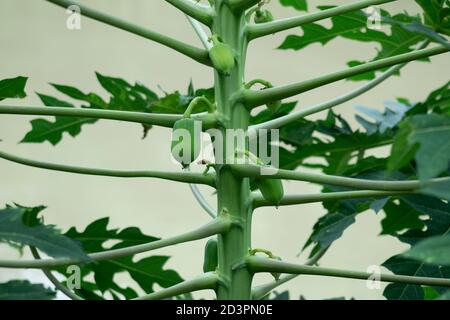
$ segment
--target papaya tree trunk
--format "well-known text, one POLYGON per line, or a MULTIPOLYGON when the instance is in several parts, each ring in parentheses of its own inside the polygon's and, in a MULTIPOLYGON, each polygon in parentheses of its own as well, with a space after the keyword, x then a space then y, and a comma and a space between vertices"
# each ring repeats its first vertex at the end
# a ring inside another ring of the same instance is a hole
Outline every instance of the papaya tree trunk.
MULTIPOLYGON (((251 245, 251 221, 252 209, 250 199, 250 186, 248 178, 235 177, 227 167, 217 165, 217 187, 219 212, 226 212, 233 218, 240 222, 223 235, 219 236, 219 262, 218 271, 221 281, 217 290, 217 296, 218 300, 251 299, 251 289, 252 275, 242 263, 247 256, 251 245)), ((232 48, 235 54, 236 65, 228 75, 215 71, 215 91, 218 110, 224 117, 224 125, 222 129, 223 144, 222 151, 223 159, 233 158, 233 154, 227 153, 227 145, 232 142, 227 140, 227 129, 246 131, 249 124, 249 112, 243 104, 232 100, 236 93, 243 89, 247 41, 245 34, 245 18, 243 12, 233 12, 224 0, 215 0, 215 12, 216 16, 214 20, 213 33, 220 36, 221 40, 232 48)))

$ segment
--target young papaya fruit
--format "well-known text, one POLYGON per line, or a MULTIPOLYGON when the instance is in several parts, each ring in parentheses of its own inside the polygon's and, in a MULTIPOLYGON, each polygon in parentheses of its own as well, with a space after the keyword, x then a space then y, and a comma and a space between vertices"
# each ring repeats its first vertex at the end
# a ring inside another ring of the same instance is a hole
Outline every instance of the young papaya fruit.
POLYGON ((208 240, 205 246, 204 255, 204 259, 203 270, 206 274, 206 272, 211 272, 215 271, 218 265, 218 244, 217 239, 212 238, 208 240))
POLYGON ((264 199, 276 205, 279 205, 284 195, 284 190, 283 185, 281 180, 277 179, 255 179, 255 183, 261 192, 262 195, 264 199))
POLYGON ((254 22, 257 24, 265 23, 270 22, 274 20, 274 18, 272 14, 269 10, 263 9, 258 9, 260 10, 256 10, 254 17, 254 22))
POLYGON ((211 38, 213 45, 209 52, 209 56, 214 67, 216 69, 220 72, 228 76, 235 65, 235 56, 231 48, 225 43, 223 43, 217 35, 213 35, 211 38))
POLYGON ((175 122, 172 133, 171 149, 172 155, 183 167, 186 167, 194 161, 198 157, 200 153, 201 139, 201 124, 197 121, 193 119, 189 118, 183 118, 175 122))

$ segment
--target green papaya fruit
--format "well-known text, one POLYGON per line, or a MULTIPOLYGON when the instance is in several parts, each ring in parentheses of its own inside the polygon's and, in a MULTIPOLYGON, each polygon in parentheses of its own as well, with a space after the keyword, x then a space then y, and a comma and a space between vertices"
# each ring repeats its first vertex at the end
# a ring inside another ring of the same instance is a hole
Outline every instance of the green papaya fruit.
POLYGON ((227 44, 223 43, 217 35, 211 37, 213 45, 209 52, 209 56, 213 65, 215 69, 224 74, 229 75, 231 71, 235 65, 235 56, 231 48, 227 44))
POLYGON ((262 195, 264 199, 276 205, 279 205, 284 195, 284 190, 283 185, 281 180, 277 179, 255 179, 255 183, 261 192, 262 195))
POLYGON ((272 14, 269 10, 263 9, 259 10, 256 10, 254 18, 254 22, 257 24, 265 23, 270 22, 274 20, 274 18, 272 14))
POLYGON ((183 167, 187 167, 190 164, 200 155, 201 137, 201 124, 200 122, 190 118, 183 118, 175 122, 172 133, 172 137, 171 148, 172 155, 183 167))
POLYGON ((211 272, 215 271, 218 265, 218 244, 217 239, 212 238, 208 240, 205 246, 204 255, 204 259, 203 270, 206 274, 206 272, 211 272))

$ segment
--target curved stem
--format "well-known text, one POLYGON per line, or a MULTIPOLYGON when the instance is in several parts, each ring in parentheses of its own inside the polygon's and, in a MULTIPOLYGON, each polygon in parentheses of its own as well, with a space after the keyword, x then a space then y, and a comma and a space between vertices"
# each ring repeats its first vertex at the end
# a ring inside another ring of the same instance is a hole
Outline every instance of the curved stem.
POLYGON ((450 181, 450 177, 432 179, 424 182, 417 180, 396 181, 374 180, 370 180, 338 176, 318 174, 309 173, 280 169, 276 169, 276 173, 272 175, 261 175, 261 171, 264 167, 253 165, 229 165, 237 176, 265 179, 278 179, 293 180, 309 182, 325 185, 332 185, 356 189, 361 189, 387 191, 410 191, 415 192, 420 190, 421 188, 432 185, 434 183, 440 183, 444 181, 450 181))
POLYGON ((212 23, 213 13, 210 8, 206 8, 198 3, 199 1, 196 3, 190 0, 164 0, 169 3, 187 15, 204 24, 210 27, 212 23))
POLYGON ((208 36, 198 21, 187 15, 186 16, 189 22, 198 36, 201 42, 205 49, 209 51, 212 46, 208 39, 210 38, 208 36))
MULTIPOLYGON (((395 65, 374 79, 360 87, 348 93, 335 98, 301 110, 263 123, 251 126, 249 130, 270 129, 274 129, 279 128, 285 125, 313 114, 330 109, 336 106, 351 100, 363 94, 379 85, 392 76, 398 73, 401 69, 407 65, 407 63, 395 65)), ((419 50, 425 48, 429 45, 430 41, 424 41, 418 48, 419 50)))
POLYGON ((337 81, 345 79, 349 77, 390 66, 403 63, 448 52, 450 49, 443 45, 439 45, 428 49, 423 49, 370 62, 357 66, 329 74, 309 80, 288 85, 276 87, 258 91, 247 90, 243 90, 238 98, 242 99, 248 107, 252 108, 272 102, 290 97, 337 81))
MULTIPOLYGON (((283 275, 278 279, 263 285, 258 286, 252 289, 252 298, 255 300, 259 300, 263 298, 273 290, 278 287, 298 277, 300 274, 286 274, 288 275, 283 275)), ((324 254, 328 251, 329 247, 321 249, 312 257, 303 264, 306 266, 310 266, 314 265, 322 258, 324 254)))
POLYGON ((201 102, 203 102, 207 107, 210 113, 214 113, 215 111, 215 106, 204 96, 200 96, 196 97, 192 100, 187 108, 184 113, 183 117, 186 118, 190 118, 193 111, 197 105, 201 102))
POLYGON ((257 193, 253 195, 253 204, 255 208, 269 206, 285 206, 303 204, 320 202, 334 200, 342 200, 360 198, 385 197, 409 194, 415 193, 412 191, 383 191, 363 190, 358 191, 352 191, 334 192, 313 194, 291 195, 286 196, 278 203, 272 203, 264 199, 261 194, 257 193))
MULTIPOLYGON (((178 244, 203 239, 215 235, 223 233, 231 227, 233 223, 228 217, 218 217, 213 221, 197 229, 180 235, 159 240, 148 243, 124 248, 89 254, 89 258, 93 261, 97 261, 108 260, 118 258, 125 256, 129 256, 178 244)), ((60 259, 26 260, 11 261, 9 260, 0 260, 0 268, 30 268, 34 269, 53 268, 63 266, 79 264, 80 262, 74 259, 62 258, 60 259)))
POLYGON ((314 275, 354 279, 369 280, 375 278, 379 281, 384 282, 401 283, 421 285, 450 287, 450 279, 423 277, 384 274, 375 274, 364 272, 327 268, 293 264, 271 259, 256 257, 249 257, 246 261, 249 268, 254 272, 271 272, 310 275, 314 275))
MULTIPOLYGON (((189 187, 194 196, 194 197, 200 205, 206 212, 207 214, 213 218, 216 218, 218 214, 216 210, 210 206, 210 205, 204 197, 200 191, 197 185, 193 184, 189 184, 189 187)), ((184 169, 184 170, 189 172, 190 171, 190 167, 189 166, 184 169)))
POLYGON ((187 183, 204 184, 214 187, 215 183, 213 174, 209 174, 205 175, 201 173, 181 172, 149 171, 129 171, 115 170, 91 168, 81 167, 50 163, 38 161, 20 157, 0 151, 0 158, 13 162, 37 168, 70 173, 99 176, 117 177, 126 178, 157 178, 167 180, 187 183))
POLYGON ((297 27, 314 22, 361 9, 374 5, 378 5, 395 1, 397 0, 364 0, 353 3, 342 5, 334 8, 290 18, 276 20, 274 21, 262 24, 255 24, 248 27, 248 36, 250 40, 276 33, 285 30, 297 27))
MULTIPOLYGON (((182 115, 174 114, 156 114, 137 112, 123 111, 81 108, 71 108, 47 106, 46 107, 36 106, 10 106, 2 105, 0 108, 0 114, 25 115, 59 116, 114 120, 166 127, 173 127, 174 123, 183 117, 182 115)), ((192 116, 192 117, 202 122, 203 129, 214 127, 217 122, 216 116, 213 114, 200 113, 192 116)))
POLYGON ((218 274, 211 272, 190 280, 185 281, 168 288, 163 289, 159 291, 134 299, 132 300, 158 300, 170 298, 179 295, 193 292, 203 290, 210 289, 214 290, 219 282, 218 274))
POLYGON ((273 87, 272 83, 266 80, 258 78, 250 81, 245 84, 245 89, 251 89, 254 85, 259 84, 265 87, 266 88, 271 88, 273 87))
POLYGON ((159 33, 144 28, 140 26, 124 20, 114 17, 80 4, 78 2, 71 0, 45 0, 47 1, 64 8, 68 8, 72 5, 75 5, 79 7, 82 15, 115 27, 129 32, 150 40, 154 41, 181 53, 193 59, 198 62, 209 66, 211 65, 207 51, 203 49, 197 48, 188 44, 159 33))
POLYGON ((210 216, 214 219, 217 215, 217 211, 213 208, 210 205, 203 196, 202 194, 196 185, 192 184, 189 184, 189 186, 195 198, 200 205, 208 214, 210 216))
MULTIPOLYGON (((85 300, 73 292, 63 284, 53 275, 51 271, 46 269, 42 269, 42 271, 49 281, 54 285, 56 289, 60 291, 72 300, 85 300)), ((30 247, 31 252, 34 258, 38 260, 43 260, 35 247, 30 247)))

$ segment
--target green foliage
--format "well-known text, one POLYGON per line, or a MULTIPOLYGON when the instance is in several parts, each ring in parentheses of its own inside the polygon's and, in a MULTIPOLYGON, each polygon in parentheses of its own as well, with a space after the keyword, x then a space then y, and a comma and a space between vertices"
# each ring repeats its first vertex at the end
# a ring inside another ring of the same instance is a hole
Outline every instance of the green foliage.
MULTIPOLYGON (((332 109, 321 119, 301 119, 280 127, 280 167, 284 169, 316 170, 331 175, 373 180, 388 180, 429 179, 450 174, 450 81, 434 91, 423 102, 413 103, 404 98, 390 97, 383 111, 363 106, 356 106, 357 127, 332 109), (391 146, 391 155, 372 156, 372 149, 391 146)), ((412 247, 408 252, 391 257, 382 265, 396 274, 450 279, 450 262, 448 253, 450 225, 450 181, 428 184, 414 195, 326 201, 322 204, 326 212, 316 223, 303 249, 311 247, 311 255, 339 240, 348 228, 354 224, 358 215, 371 210, 377 213, 384 211, 384 218, 381 223, 381 235, 389 235, 412 247)), ((288 35, 279 48, 298 50, 317 44, 325 45, 339 38, 376 46, 376 54, 367 60, 377 60, 412 51, 426 41, 438 42, 448 46, 446 35, 450 35, 449 1, 445 0, 415 0, 423 10, 422 16, 410 16, 405 12, 393 15, 382 10, 383 29, 377 30, 368 27, 365 11, 355 11, 331 18, 331 27, 325 27, 322 22, 305 24, 301 27, 302 35, 288 35)), ((20 248, 26 245, 35 247, 52 257, 69 257, 89 262, 86 254, 144 244, 158 240, 135 227, 116 229, 109 227, 109 218, 104 218, 93 222, 82 231, 72 228, 63 234, 53 226, 44 224, 39 215, 44 207, 27 208, 16 205, 0 211, 0 240, 20 248)), ((195 90, 191 81, 186 94, 175 92, 159 95, 144 85, 96 73, 97 79, 103 89, 104 93, 84 92, 76 87, 58 84, 51 84, 61 97, 37 93, 45 107, 82 108, 146 113, 183 114, 194 97, 204 96, 214 104, 216 93, 223 95, 217 101, 234 98, 228 86, 195 90)), ((74 291, 84 299, 101 300, 106 298, 131 299, 139 296, 136 287, 121 287, 116 279, 120 276, 130 277, 143 292, 152 293, 157 285, 165 289, 181 282, 182 278, 175 270, 165 269, 169 256, 134 257, 130 256, 81 265, 81 288, 74 291)), ((95 119, 56 116, 53 121, 38 118, 31 121, 31 129, 20 142, 59 144, 66 134, 77 138, 85 125, 97 123, 95 119)), ((449 299, 448 288, 422 286, 406 284, 389 284, 383 294, 387 299, 449 299)), ((27 299, 52 299, 56 294, 42 286, 23 281, 12 281, 0 285, 0 298, 27 299)), ((220 45, 227 45, 228 53, 211 51, 212 64, 233 79, 232 70, 237 68, 239 53, 220 40, 220 45)), ((257 124, 293 113, 297 102, 279 103, 250 116, 250 124, 257 124)), ((26 77, 0 80, 0 99, 25 97, 26 77)), ((266 186, 254 179, 266 199, 279 203, 283 196, 281 181, 263 180, 278 184, 266 186)), ((217 242, 206 250, 205 271, 215 271, 218 261, 217 242)), ((302 11, 308 11, 307 0, 279 0, 282 5, 302 11)), ((374 79, 375 72, 350 77, 354 81, 374 79)), ((347 191, 352 189, 324 186, 323 193, 347 191)), ((275 299, 289 299, 289 292, 275 293, 275 299)), ((349 58, 348 66, 352 67, 364 63, 349 58)), ((207 111, 207 106, 199 103, 194 112, 207 111)), ((69 280, 70 275, 64 267, 57 270, 69 280)), ((144 125, 144 138, 152 127, 144 125)), ((182 295, 178 299, 192 299, 192 295, 182 295)), ((320 11, 334 6, 318 6, 320 11)), ((238 251, 234 246, 228 252, 238 251)))
MULTIPOLYGON (((86 94, 79 89, 71 86, 56 84, 51 84, 58 92, 68 97, 81 103, 81 108, 99 109, 149 113, 182 114, 194 97, 205 95, 208 99, 212 99, 212 89, 206 89, 195 90, 191 83, 189 87, 188 93, 184 95, 177 91, 172 93, 165 93, 160 98, 156 93, 139 83, 131 84, 121 78, 111 77, 96 73, 97 79, 102 87, 109 95, 108 100, 104 100, 99 94, 91 92, 86 94)), ((42 143, 47 141, 54 145, 60 143, 65 132, 74 138, 80 134, 84 125, 97 123, 96 119, 57 116, 53 122, 45 119, 35 119, 31 121, 32 128, 21 141, 23 143, 42 143)), ((45 106, 50 107, 55 107, 76 108, 74 104, 49 95, 37 94, 45 106)), ((208 110, 204 105, 200 104, 196 111, 197 113, 208 110)), ((144 138, 151 127, 144 126, 144 138)))
POLYGON ((430 26, 435 30, 443 33, 450 36, 450 11, 449 4, 448 0, 415 0, 417 4, 419 4, 423 10, 424 19, 426 24, 430 26))
POLYGON ((33 284, 28 281, 24 280, 14 280, 4 283, 0 283, 0 300, 53 300, 56 296, 56 292, 43 286, 42 284, 33 284))
POLYGON ((414 156, 417 163, 419 179, 425 180, 433 178, 439 175, 448 169, 450 160, 450 117, 436 114, 428 114, 426 115, 416 115, 407 119, 404 121, 393 145, 390 161, 391 164, 390 169, 397 169, 405 163, 409 163, 414 156))
MULTIPOLYGON (((81 131, 83 125, 95 123, 95 119, 57 116, 53 122, 45 119, 35 119, 31 121, 32 128, 21 141, 23 143, 40 143, 48 141, 53 145, 58 144, 62 139, 63 135, 65 132, 69 133, 72 137, 76 137, 81 131)), ((52 107, 59 107, 74 108, 74 105, 57 99, 58 98, 38 94, 45 106, 52 107)))
POLYGON ((62 235, 60 231, 53 225, 44 225, 41 220, 36 217, 45 207, 28 208, 17 206, 19 207, 10 207, 0 210, 0 241, 21 247, 26 245, 33 246, 52 257, 58 257, 71 258, 86 262, 90 260, 78 243, 67 237, 62 235))
POLYGON ((428 238, 420 242, 413 247, 407 252, 402 255, 417 260, 422 261, 427 264, 450 265, 450 257, 449 253, 450 243, 450 234, 445 236, 439 236, 428 238))
POLYGON ((28 78, 19 76, 19 77, 8 79, 0 80, 0 101, 1 101, 8 98, 22 98, 26 97, 25 88, 28 78))
POLYGON ((450 290, 449 290, 444 293, 440 295, 435 299, 440 300, 450 300, 450 290))
MULTIPOLYGON (((137 260, 133 256, 114 259, 105 260, 82 266, 81 270, 82 274, 82 278, 81 289, 76 292, 87 299, 93 297, 97 299, 104 299, 106 292, 118 299, 121 297, 128 299, 137 297, 136 291, 130 287, 122 288, 115 282, 114 277, 121 273, 126 273, 147 293, 153 292, 155 283, 164 288, 177 284, 183 280, 174 270, 164 269, 164 266, 170 258, 167 256, 153 256, 147 257, 137 260), (94 284, 89 280, 92 275, 96 283, 94 284)), ((143 234, 138 227, 130 227, 123 229, 112 229, 108 227, 109 222, 109 218, 102 218, 91 223, 84 230, 80 232, 73 227, 65 233, 66 236, 81 243, 84 249, 88 253, 100 252, 109 249, 118 249, 148 243, 159 239, 157 238, 143 234), (114 243, 110 248, 106 246, 110 241, 114 243)), ((57 270, 66 276, 68 276, 63 267, 57 270)))
POLYGON ((308 7, 307 0, 280 0, 281 5, 295 8, 296 10, 303 11, 307 11, 308 9, 308 7))
MULTIPOLYGON (((331 28, 327 28, 318 23, 312 23, 302 26, 303 36, 293 35, 288 35, 278 49, 287 49, 300 50, 310 45, 315 44, 325 45, 331 41, 338 38, 368 43, 375 43, 381 48, 377 50, 377 55, 369 60, 376 60, 412 51, 417 44, 424 40, 424 35, 420 34, 416 32, 407 30, 401 26, 392 23, 389 34, 382 30, 370 29, 367 25, 367 15, 362 11, 356 11, 341 15, 331 17, 332 24, 331 28)), ((407 22, 411 22, 417 19, 404 14, 399 14, 391 16, 384 10, 381 15, 395 21, 407 22)), ((375 78, 375 72, 372 72, 350 78, 352 80, 366 80, 375 78)), ((352 60, 348 62, 348 66, 356 66, 365 62, 352 60)), ((330 6, 319 6, 320 11, 331 8, 330 6)))
MULTIPOLYGON (((447 236, 450 232, 450 205, 437 199, 424 196, 406 196, 401 198, 405 204, 421 214, 422 216, 426 215, 427 217, 423 222, 426 228, 414 228, 402 233, 396 235, 399 240, 413 246, 428 238, 440 236, 447 236)), ((429 264, 401 255, 396 255, 382 264, 396 274, 442 278, 450 278, 450 267, 446 266, 429 264)), ((384 295, 389 299, 411 300, 424 299, 424 292, 423 287, 417 285, 401 284, 390 284, 385 288, 384 295)), ((447 288, 434 287, 439 293, 443 293, 447 288)), ((403 211, 398 211, 397 214, 401 215, 403 211)))

